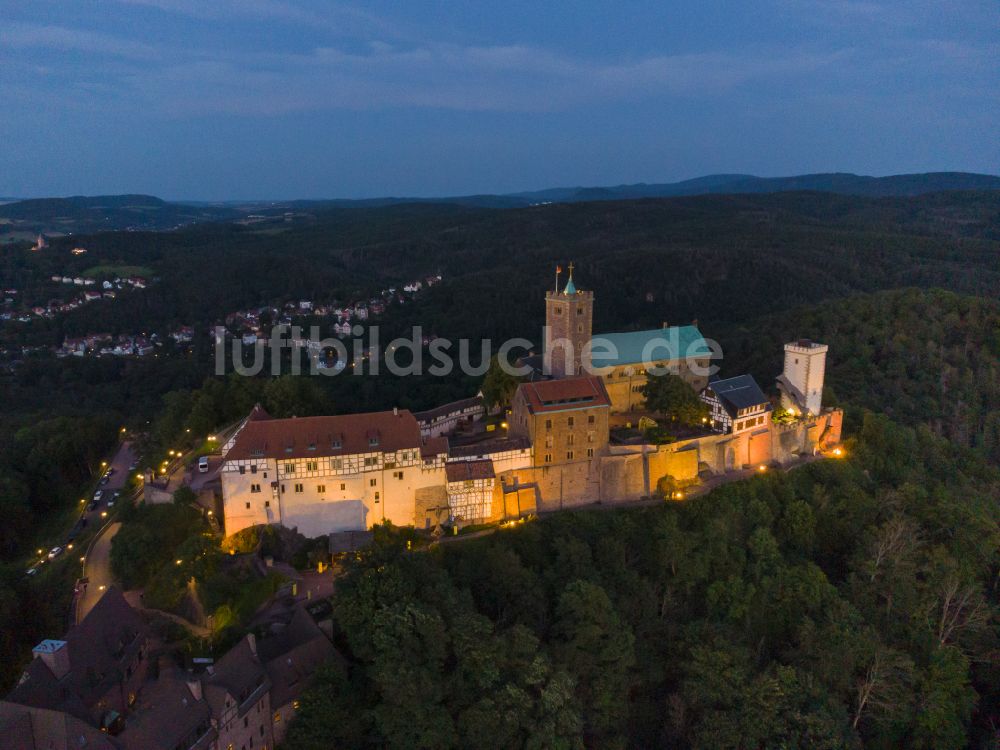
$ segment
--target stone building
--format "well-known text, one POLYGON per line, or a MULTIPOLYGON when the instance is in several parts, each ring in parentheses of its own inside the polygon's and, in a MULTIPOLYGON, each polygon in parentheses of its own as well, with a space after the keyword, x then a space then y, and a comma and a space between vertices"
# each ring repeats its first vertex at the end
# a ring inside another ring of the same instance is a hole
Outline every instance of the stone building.
MULTIPOLYGON (((685 326, 663 326, 658 329, 612 333, 592 334, 594 293, 577 289, 572 276, 573 267, 570 263, 570 276, 563 291, 557 289, 546 293, 546 317, 544 341, 543 368, 532 380, 547 376, 556 379, 585 374, 597 375, 602 378, 611 401, 611 412, 620 413, 642 408, 644 401, 642 390, 651 373, 670 372, 681 377, 698 392, 708 384, 708 369, 711 364, 712 351, 695 323, 685 326)), ((536 366, 535 358, 526 358, 528 365, 536 366)))
POLYGON ((569 279, 563 291, 558 292, 558 269, 556 289, 546 293, 546 326, 544 332, 544 372, 556 378, 577 376, 584 372, 587 363, 586 352, 591 336, 594 292, 577 290, 572 277, 573 263, 569 267, 569 279))
POLYGON ((778 385, 782 398, 782 408, 793 413, 816 416, 822 412, 822 394, 825 375, 825 364, 828 346, 814 342, 808 339, 801 339, 784 345, 785 355, 783 372, 778 378, 778 385))
POLYGON ((412 413, 398 409, 386 412, 286 419, 256 419, 246 422, 224 456, 221 477, 226 534, 232 534, 251 525, 275 523, 297 528, 308 537, 337 531, 363 529, 384 521, 406 526, 414 522, 414 495, 423 488, 443 486, 447 441, 441 438, 424 438, 412 413))
POLYGON ((615 503, 650 496, 663 477, 685 484, 762 464, 783 464, 833 445, 840 441, 841 414, 821 406, 826 346, 803 340, 786 345, 786 363, 777 385, 796 416, 793 424, 772 423, 770 401, 750 375, 708 381, 714 352, 695 324, 649 330, 592 335, 594 293, 577 290, 571 268, 565 287, 546 294, 545 354, 525 359, 534 368, 531 377, 519 385, 512 400, 506 435, 456 438, 455 428, 469 429, 483 411, 478 396, 415 415, 405 410, 295 419, 273 419, 257 406, 223 448, 221 479, 226 534, 252 525, 275 523, 295 528, 307 536, 365 530, 383 521, 429 529, 446 524, 465 525, 598 502, 615 503), (616 445, 610 441, 610 414, 642 410, 644 383, 666 371, 680 376, 711 406, 714 433, 665 445, 616 445))
POLYGON ((608 415, 611 403, 602 379, 591 375, 563 379, 524 383, 519 386, 512 400, 509 428, 511 436, 527 438, 533 449, 533 458, 530 471, 508 471, 503 479, 506 484, 521 484, 534 483, 538 487, 541 503, 540 510, 555 509, 599 499, 599 482, 596 470, 596 459, 604 453, 608 445, 609 429, 608 415))

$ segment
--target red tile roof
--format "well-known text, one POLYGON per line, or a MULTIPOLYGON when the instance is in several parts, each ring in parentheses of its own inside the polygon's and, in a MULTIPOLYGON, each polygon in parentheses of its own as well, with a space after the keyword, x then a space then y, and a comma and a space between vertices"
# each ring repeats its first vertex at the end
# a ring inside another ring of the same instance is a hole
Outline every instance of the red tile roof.
POLYGON ((381 412, 283 419, 268 419, 248 421, 236 438, 235 443, 226 456, 227 460, 262 458, 302 458, 394 451, 423 447, 419 427, 411 412, 405 410, 381 412))
POLYGON ((445 465, 447 480, 449 482, 456 482, 483 479, 490 479, 495 478, 495 473, 492 460, 473 460, 469 461, 462 461, 450 462, 445 465))
POLYGON ((592 407, 610 407, 610 399, 601 378, 593 376, 582 376, 571 378, 523 383, 517 389, 522 394, 531 413, 536 414, 592 407))

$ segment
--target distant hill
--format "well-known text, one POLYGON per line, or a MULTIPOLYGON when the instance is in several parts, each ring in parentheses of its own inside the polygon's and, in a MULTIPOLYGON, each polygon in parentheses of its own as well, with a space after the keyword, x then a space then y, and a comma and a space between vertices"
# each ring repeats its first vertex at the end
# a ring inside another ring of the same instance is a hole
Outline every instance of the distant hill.
POLYGON ((114 195, 110 196, 78 196, 63 198, 28 199, 0 205, 0 233, 15 234, 42 232, 56 234, 93 232, 105 230, 165 230, 200 222, 224 220, 238 217, 244 214, 229 207, 195 206, 168 202, 154 196, 142 195, 114 195))
POLYGON ((554 188, 519 193, 432 197, 381 197, 362 199, 309 199, 278 201, 172 202, 147 195, 82 196, 21 200, 5 203, 0 198, 0 242, 41 232, 50 234, 85 233, 112 230, 170 230, 197 223, 246 219, 250 214, 281 222, 285 213, 308 214, 333 209, 367 209, 409 204, 443 204, 468 208, 513 209, 548 203, 570 203, 726 194, 758 194, 811 191, 865 197, 906 197, 946 191, 1000 190, 1000 176, 958 172, 943 172, 874 177, 843 173, 825 173, 775 178, 765 178, 741 174, 715 174, 674 183, 554 188))
POLYGON ((795 191, 815 191, 872 197, 898 197, 953 190, 1000 190, 1000 176, 958 172, 940 172, 873 177, 844 173, 826 173, 774 178, 763 178, 750 175, 712 175, 674 183, 654 184, 643 183, 605 187, 577 187, 548 189, 539 191, 517 193, 512 196, 535 202, 574 202, 598 200, 612 200, 716 194, 769 193, 795 191))

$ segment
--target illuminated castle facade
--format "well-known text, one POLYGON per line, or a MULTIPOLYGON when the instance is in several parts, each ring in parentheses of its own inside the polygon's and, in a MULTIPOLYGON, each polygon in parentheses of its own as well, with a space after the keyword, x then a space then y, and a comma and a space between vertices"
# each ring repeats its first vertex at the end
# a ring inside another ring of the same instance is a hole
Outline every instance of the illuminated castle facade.
MULTIPOLYGON (((546 294, 545 350, 533 375, 517 387, 502 429, 474 437, 443 433, 438 422, 419 420, 407 410, 276 420, 256 408, 223 450, 221 473, 222 508, 227 535, 260 523, 294 527, 307 536, 366 529, 381 522, 424 528, 495 521, 594 503, 630 502, 655 495, 665 479, 670 486, 695 486, 710 477, 787 463, 831 449, 840 442, 842 412, 821 407, 827 346, 803 340, 786 345, 785 369, 778 379, 782 408, 791 416, 779 423, 771 419, 772 405, 749 375, 709 382, 712 348, 695 324, 631 332, 592 335, 594 292, 576 289, 572 266, 567 284, 546 294), (612 440, 612 430, 639 421, 645 383, 661 371, 677 374, 710 406, 712 417, 704 432, 660 446, 639 440, 612 440)), ((433 411, 475 413, 468 400, 433 411)), ((459 423, 475 432, 471 417, 459 423)))

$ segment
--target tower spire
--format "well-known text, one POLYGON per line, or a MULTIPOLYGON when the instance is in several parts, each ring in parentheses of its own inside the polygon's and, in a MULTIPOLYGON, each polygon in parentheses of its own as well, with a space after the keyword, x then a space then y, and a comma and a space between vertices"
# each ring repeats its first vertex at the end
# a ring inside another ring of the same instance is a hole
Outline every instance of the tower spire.
POLYGON ((569 295, 575 295, 577 292, 575 285, 573 281, 573 272, 574 266, 573 262, 570 262, 568 267, 569 273, 569 278, 566 286, 564 290, 564 294, 569 295))

